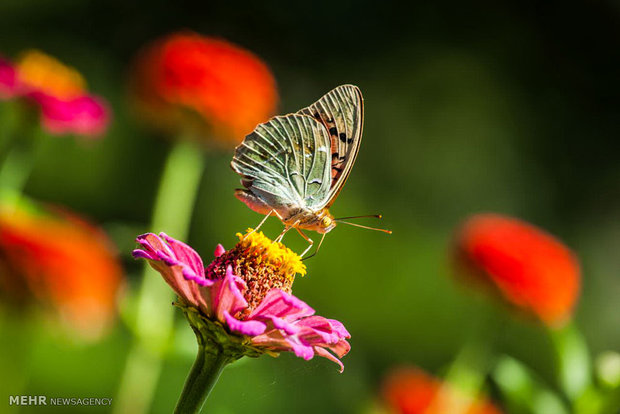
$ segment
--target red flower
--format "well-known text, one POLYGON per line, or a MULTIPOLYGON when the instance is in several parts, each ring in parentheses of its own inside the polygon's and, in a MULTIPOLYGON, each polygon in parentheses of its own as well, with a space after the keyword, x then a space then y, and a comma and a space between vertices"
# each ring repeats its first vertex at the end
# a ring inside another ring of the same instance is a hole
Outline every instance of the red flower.
POLYGON ((580 280, 580 269, 576 257, 570 250, 554 237, 530 224, 514 218, 493 214, 482 214, 471 217, 465 222, 457 236, 457 251, 460 263, 464 264, 473 278, 493 287, 508 302, 537 316, 548 325, 558 325, 570 318, 579 294, 580 280))
POLYGON ((37 300, 53 306, 58 312, 62 319, 84 336, 90 338, 97 338, 114 318, 117 294, 123 278, 122 269, 110 244, 102 231, 80 218, 66 211, 54 210, 43 211, 33 205, 19 206, 1 204, 0 212, 0 286, 11 299, 21 299, 15 297, 16 293, 26 294, 25 301, 37 300))
POLYGON ((237 143, 259 123, 265 121, 274 113, 277 100, 277 93, 274 79, 270 71, 262 61, 251 53, 226 41, 203 36, 189 31, 170 35, 153 43, 139 55, 135 65, 133 87, 139 110, 154 121, 169 128, 179 129, 181 123, 186 129, 191 121, 181 109, 190 109, 201 117, 201 127, 208 126, 217 138, 237 143))
POLYGON ((475 399, 469 398, 453 388, 448 384, 434 378, 417 368, 403 368, 391 373, 383 383, 383 396, 389 407, 395 414, 445 414, 457 411, 466 414, 501 414, 500 410, 491 403, 481 398, 475 399))

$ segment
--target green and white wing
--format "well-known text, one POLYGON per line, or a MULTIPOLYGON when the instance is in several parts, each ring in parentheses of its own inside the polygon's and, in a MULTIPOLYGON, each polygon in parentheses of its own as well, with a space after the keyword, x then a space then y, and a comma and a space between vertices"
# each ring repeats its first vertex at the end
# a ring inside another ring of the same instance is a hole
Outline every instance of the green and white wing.
POLYGON ((335 88, 309 107, 302 109, 298 113, 312 116, 324 125, 325 129, 329 132, 331 144, 331 171, 332 181, 325 207, 329 207, 333 202, 343 187, 350 173, 357 156, 361 142, 363 126, 363 99, 360 89, 353 85, 343 85, 335 88))
POLYGON ((330 169, 330 137, 323 125, 312 117, 298 114, 292 114, 284 116, 278 116, 260 125, 237 146, 230 167, 243 176, 242 184, 270 208, 277 210, 287 210, 295 207, 312 209, 325 204, 331 184, 330 169))

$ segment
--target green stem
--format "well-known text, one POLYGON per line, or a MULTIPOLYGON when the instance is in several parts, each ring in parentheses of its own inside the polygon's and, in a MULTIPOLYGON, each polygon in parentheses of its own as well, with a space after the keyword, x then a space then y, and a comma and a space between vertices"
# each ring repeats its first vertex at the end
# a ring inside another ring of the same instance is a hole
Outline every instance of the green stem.
MULTIPOLYGON (((161 370, 162 357, 169 345, 174 326, 174 309, 170 304, 175 294, 149 266, 145 266, 136 300, 137 311, 134 328, 136 338, 129 352, 124 373, 120 385, 115 412, 120 413, 130 412, 138 414, 147 412, 151 404, 161 370)), ((151 231, 157 232, 165 231, 176 238, 183 240, 187 238, 195 200, 204 166, 204 159, 200 150, 192 143, 179 139, 170 152, 162 174, 153 212, 151 231)))
POLYGON ((492 376, 497 386, 508 411, 513 412, 537 414, 567 414, 570 412, 565 402, 555 391, 550 388, 527 367, 519 361, 511 357, 504 355, 499 358, 492 372, 492 376))
POLYGON ((21 194, 29 178, 33 168, 42 148, 44 137, 36 122, 32 118, 32 114, 21 111, 19 107, 5 109, 4 118, 2 139, 0 145, 0 189, 3 195, 21 194))
MULTIPOLYGON (((0 381, 0 387, 6 395, 21 395, 26 394, 26 390, 34 367, 32 361, 36 349, 40 344, 40 336, 41 332, 39 325, 32 323, 29 312, 24 313, 22 309, 14 314, 14 309, 0 309, 0 328, 4 334, 0 342, 0 352, 4 355, 10 355, 10 357, 0 359, 0 372, 11 373, 11 375, 5 375, 0 381)), ((13 406, 8 408, 8 413, 16 413, 20 411, 19 406, 13 406)))
MULTIPOLYGON (((501 334, 503 324, 496 313, 491 313, 480 321, 480 325, 463 346, 449 367, 445 377, 446 383, 462 392, 466 395, 475 399, 484 385, 485 379, 495 358, 494 353, 495 344, 501 334)), ((453 414, 469 412, 470 407, 460 403, 458 406, 443 407, 445 412, 449 412, 453 414)))
MULTIPOLYGON (((474 400, 484 385, 485 378, 489 368, 492 355, 491 347, 479 338, 474 338, 466 343, 461 349, 458 354, 451 364, 445 376, 445 380, 449 387, 456 389, 474 400)), ((460 400, 453 401, 449 398, 443 399, 440 400, 442 410, 455 414, 462 414, 468 412, 471 407, 467 404, 463 404, 460 400), (446 407, 445 404, 451 404, 446 407)))
POLYGON ((199 413, 207 398, 218 379, 225 366, 230 362, 230 357, 216 347, 210 347, 200 344, 196 359, 187 378, 181 395, 177 403, 174 413, 180 414, 199 413))
POLYGON ((16 139, 15 128, 16 130, 18 114, 17 107, 14 103, 8 102, 3 102, 0 106, 0 165, 2 164, 8 152, 16 139))
POLYGON ((567 325, 560 329, 550 329, 549 332, 555 351, 557 362, 557 374, 559 383, 562 390, 571 401, 576 401, 591 384, 591 365, 590 358, 587 346, 583 337, 579 331, 571 321, 567 325))

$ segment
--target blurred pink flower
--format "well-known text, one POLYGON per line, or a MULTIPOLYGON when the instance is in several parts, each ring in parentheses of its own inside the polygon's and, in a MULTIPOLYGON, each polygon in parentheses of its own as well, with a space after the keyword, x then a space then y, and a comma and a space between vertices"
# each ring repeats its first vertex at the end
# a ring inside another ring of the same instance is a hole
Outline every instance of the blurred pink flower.
POLYGON ((15 69, 10 62, 0 57, 0 100, 8 99, 14 96, 17 92, 17 87, 18 83, 17 78, 17 74, 15 69))
POLYGON ((36 50, 31 50, 24 53, 14 64, 6 60, 0 59, 0 99, 22 98, 33 104, 40 109, 42 127, 49 133, 54 135, 73 134, 89 137, 97 137, 104 133, 109 123, 109 110, 105 101, 101 98, 88 94, 86 90, 86 83, 81 75, 75 70, 62 64, 54 58, 36 50))
MULTIPOLYGON (((147 259, 179 296, 180 305, 200 315, 200 323, 218 323, 224 326, 230 336, 242 339, 245 347, 256 355, 263 353, 277 354, 282 351, 292 351, 299 357, 309 360, 316 355, 328 358, 339 365, 341 372, 345 368, 339 359, 349 352, 350 346, 347 340, 350 336, 341 322, 315 315, 312 308, 290 293, 294 273, 304 273, 305 269, 298 256, 280 243, 274 243, 262 234, 254 232, 241 239, 235 248, 227 251, 219 244, 215 252, 216 259, 205 269, 199 255, 189 246, 162 233, 158 236, 151 233, 139 236, 137 240, 142 248, 133 251, 134 257, 147 259)), ((187 311, 189 322, 196 327, 187 311)))
POLYGON ((41 109, 43 127, 50 133, 56 135, 71 134, 71 133, 84 136, 99 136, 104 133, 109 121, 105 104, 97 97, 86 95, 67 100, 63 100, 51 95, 40 92, 33 92, 27 95, 38 103, 41 109))

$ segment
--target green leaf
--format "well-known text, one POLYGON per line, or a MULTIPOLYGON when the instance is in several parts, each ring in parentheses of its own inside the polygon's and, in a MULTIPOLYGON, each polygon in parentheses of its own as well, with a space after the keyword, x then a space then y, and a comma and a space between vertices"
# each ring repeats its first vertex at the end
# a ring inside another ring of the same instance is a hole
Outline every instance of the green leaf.
POLYGON ((587 346, 583 337, 574 324, 570 323, 563 328, 549 331, 555 349, 557 361, 557 374, 560 386, 570 400, 575 400, 591 385, 591 364, 590 357, 587 346))
POLYGON ((501 356, 492 373, 492 377, 499 389, 510 413, 553 414, 568 414, 569 411, 565 404, 559 396, 551 390, 525 366, 517 360, 508 356, 501 356))

